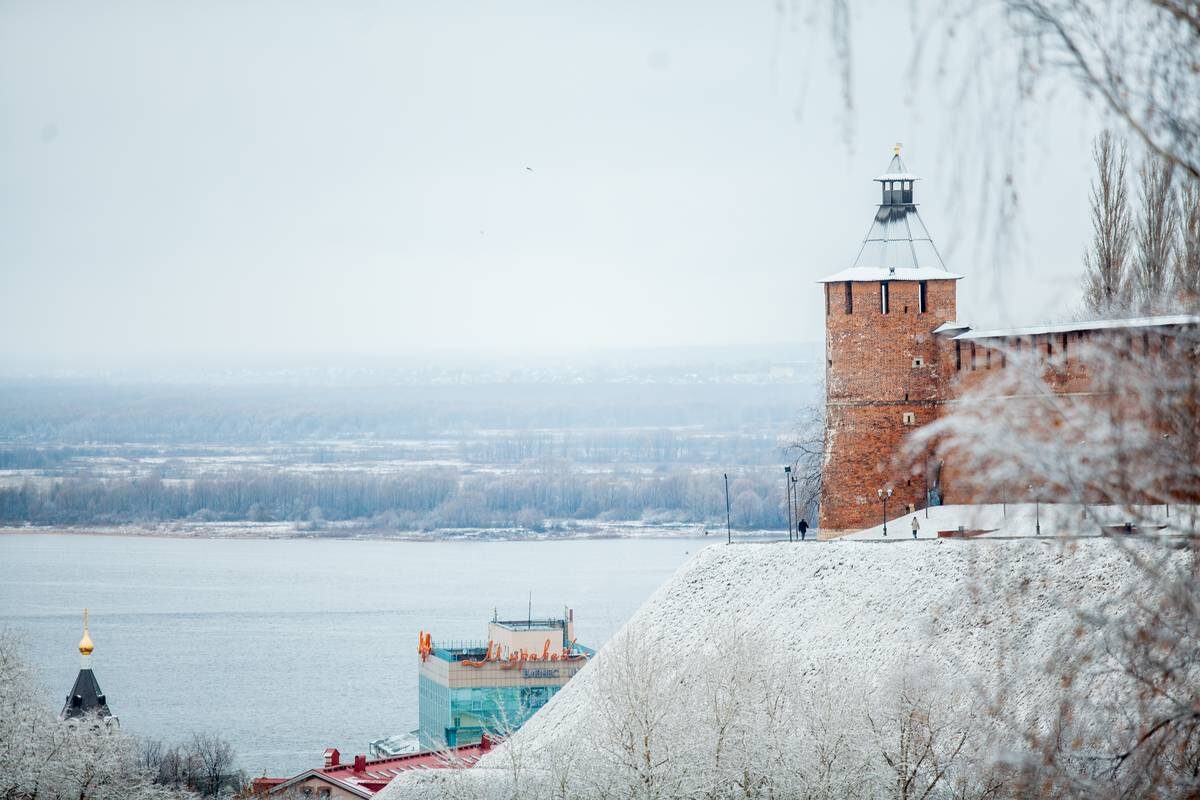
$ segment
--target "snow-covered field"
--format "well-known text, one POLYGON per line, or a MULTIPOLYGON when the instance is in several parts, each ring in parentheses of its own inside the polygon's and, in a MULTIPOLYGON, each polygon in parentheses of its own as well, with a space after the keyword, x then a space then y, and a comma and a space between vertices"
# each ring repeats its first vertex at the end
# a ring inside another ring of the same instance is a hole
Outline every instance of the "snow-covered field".
MULTIPOLYGON (((716 681, 736 666, 703 659, 721 640, 742 635, 786 669, 785 693, 809 716, 851 717, 851 710, 882 707, 899 680, 915 677, 943 694, 960 697, 966 714, 997 704, 1010 718, 1031 718, 1053 709, 1059 680, 1055 660, 1065 639, 1079 643, 1079 613, 1100 603, 1134 580, 1128 549, 1148 546, 1141 537, 1062 539, 1046 538, 951 540, 928 539, 889 546, 845 539, 818 545, 773 544, 715 545, 701 550, 644 604, 623 629, 573 681, 503 746, 474 769, 454 775, 402 774, 379 796, 380 800, 444 796, 451 784, 457 797, 501 796, 514 752, 520 752, 524 769, 553 768, 545 754, 569 751, 584 761, 597 751, 598 726, 613 698, 603 687, 605 670, 628 653, 615 651, 621 639, 643 650, 654 667, 685 682, 716 663, 716 681)), ((947 507, 931 514, 952 522, 955 511, 947 507)), ((1015 525, 1024 511, 1009 507, 1015 525)), ((926 537, 940 525, 923 527, 926 537)))

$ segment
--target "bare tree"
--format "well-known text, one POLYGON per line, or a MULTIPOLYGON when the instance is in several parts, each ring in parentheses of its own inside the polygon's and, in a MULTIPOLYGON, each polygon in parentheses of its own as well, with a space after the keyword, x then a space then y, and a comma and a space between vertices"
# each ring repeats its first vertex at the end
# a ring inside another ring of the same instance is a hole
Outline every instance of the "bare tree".
POLYGON ((1008 369, 996 371, 958 403, 950 414, 914 438, 939 440, 941 450, 981 487, 999 488, 1035 480, 1054 501, 1072 504, 1080 533, 1104 530, 1115 516, 1141 535, 1111 541, 1129 561, 1134 580, 1116 587, 1091 611, 1079 615, 1078 626, 1048 661, 1057 672, 1061 688, 1052 725, 1022 728, 1027 755, 1016 762, 1025 791, 1070 798, 1188 797, 1200 794, 1200 520, 1197 515, 1200 492, 1200 334, 1194 327, 1147 332, 1152 348, 1132 351, 1128 334, 1120 331, 1079 344, 1074 356, 1090 373, 1088 391, 1063 396, 1051 386, 1056 366, 1017 352, 1008 353, 1008 369))
POLYGON ((226 741, 218 736, 208 733, 194 733, 186 745, 186 750, 194 766, 194 789, 207 796, 217 796, 228 790, 237 791, 244 783, 243 777, 235 768, 235 756, 232 746, 226 741))
POLYGON ((817 511, 822 495, 822 482, 826 443, 826 429, 823 405, 815 404, 801 410, 790 441, 785 448, 785 454, 791 463, 792 474, 795 478, 796 500, 801 518, 809 520, 810 524, 815 524, 817 511))
POLYGON ((968 698, 945 683, 937 685, 910 669, 902 674, 866 714, 874 746, 878 748, 879 768, 884 777, 880 784, 888 785, 889 795, 897 800, 922 800, 945 797, 985 799, 998 796, 1007 786, 1006 774, 991 764, 991 760, 974 751, 974 745, 986 735, 988 727, 970 713, 968 698))
POLYGON ((1175 266, 1173 280, 1173 290, 1178 300, 1184 307, 1195 308, 1200 304, 1200 180, 1185 179, 1181 182, 1180 193, 1180 238, 1176 251, 1175 266))
POLYGON ((193 797, 189 792, 157 784, 141 758, 136 739, 107 725, 99 717, 63 721, 45 704, 21 653, 22 643, 14 633, 0 630, 0 743, 5 757, 0 772, 0 796, 8 800, 169 800, 193 797))
POLYGON ((1128 306, 1126 294, 1126 272, 1132 226, 1129 212, 1126 173, 1127 149, 1124 141, 1116 139, 1110 130, 1105 130, 1094 140, 1092 152, 1097 174, 1091 190, 1092 241, 1084 257, 1084 304, 1089 313, 1104 316, 1128 306))
POLYGON ((1021 38, 1020 76, 1028 88, 1038 81, 1052 81, 1064 73, 1077 81, 1088 97, 1097 99, 1155 154, 1173 168, 1177 167, 1200 180, 1200 71, 1195 70, 1195 55, 1200 47, 1200 14, 1194 0, 1006 0, 1001 3, 1007 23, 1021 38))
POLYGON ((1139 308, 1148 311, 1161 311, 1167 301, 1172 269, 1172 263, 1178 230, 1178 214, 1173 177, 1174 167, 1169 161, 1159 158, 1145 160, 1139 172, 1140 182, 1140 201, 1136 224, 1136 255, 1130 277, 1132 299, 1139 308))
POLYGON ((686 770, 689 762, 684 753, 694 740, 676 728, 685 698, 679 680, 670 669, 656 662, 651 650, 642 646, 632 633, 623 630, 608 647, 603 660, 595 665, 602 703, 596 720, 598 747, 604 757, 593 777, 593 786, 610 785, 617 788, 617 794, 639 800, 655 800, 685 796, 691 792, 686 770))
MULTIPOLYGON (((1021 192, 1015 175, 1028 145, 1041 139, 1040 118, 1043 103, 1062 102, 1066 85, 1077 86, 1082 103, 1108 117, 1119 131, 1193 179, 1200 179, 1200 70, 1195 69, 1195 53, 1200 51, 1200 16, 1194 0, 1001 0, 992 4, 968 0, 932 0, 908 3, 910 22, 907 86, 930 85, 953 110, 945 130, 955 157, 953 197, 962 197, 961 187, 977 186, 978 240, 981 248, 991 243, 996 266, 1005 265, 1015 246, 1021 192)), ((826 19, 847 19, 871 13, 870 5, 852 0, 784 0, 778 4, 782 15, 806 22, 808 33, 827 33, 833 37, 834 71, 842 80, 846 115, 854 107, 853 86, 843 78, 851 73, 855 54, 849 24, 825 26, 826 19)))

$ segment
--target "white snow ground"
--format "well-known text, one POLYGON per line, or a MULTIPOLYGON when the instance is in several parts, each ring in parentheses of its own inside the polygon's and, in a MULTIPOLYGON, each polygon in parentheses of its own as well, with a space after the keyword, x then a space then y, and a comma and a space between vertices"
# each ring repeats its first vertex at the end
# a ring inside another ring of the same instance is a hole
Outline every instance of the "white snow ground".
MULTIPOLYGON (((778 645, 793 679, 791 686, 806 707, 839 707, 868 701, 877 690, 883 698, 902 673, 918 673, 943 685, 964 687, 980 708, 1001 689, 1008 691, 1003 705, 1011 712, 1033 715, 1053 707, 1058 678, 1052 671, 1056 645, 1078 625, 1078 613, 1101 601, 1134 576, 1125 548, 1144 546, 1141 537, 1053 539, 1044 524, 1042 538, 951 540, 929 538, 940 525, 926 525, 922 516, 922 541, 902 540, 893 546, 843 539, 817 545, 788 543, 716 545, 700 550, 640 608, 623 629, 652 651, 664 670, 694 670, 693 654, 714 636, 714 626, 735 623, 754 639, 778 645)), ((606 658, 614 657, 612 642, 512 738, 528 754, 556 742, 586 754, 594 749, 596 709, 604 702, 596 675, 606 658)), ((450 774, 404 773, 376 797, 382 800, 443 797, 500 797, 506 785, 505 745, 471 769, 450 774)), ((1024 506, 1008 508, 1006 531, 1024 530, 1024 506)), ((930 521, 967 519, 960 508, 946 507, 932 511, 930 521)), ((977 510, 984 520, 994 520, 986 508, 977 510)))
POLYGON ((1136 512, 1135 524, 1140 520, 1167 526, 1180 519, 1181 514, 1194 513, 1194 508, 1157 505, 1133 507, 1050 503, 1011 503, 1007 504, 944 505, 887 520, 887 537, 883 533, 883 523, 841 538, 851 540, 877 540, 912 539, 911 520, 915 517, 919 523, 918 539, 937 538, 939 531, 957 531, 960 525, 967 531, 989 531, 981 535, 989 538, 1075 536, 1097 536, 1101 534, 1101 525, 1121 525, 1130 520, 1128 511, 1136 512))

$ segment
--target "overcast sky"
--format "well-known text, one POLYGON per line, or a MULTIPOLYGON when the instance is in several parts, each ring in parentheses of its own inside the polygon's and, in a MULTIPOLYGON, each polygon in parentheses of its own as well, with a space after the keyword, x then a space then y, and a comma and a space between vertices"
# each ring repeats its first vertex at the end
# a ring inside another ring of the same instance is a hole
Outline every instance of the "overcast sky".
POLYGON ((1020 175, 1024 255, 995 269, 972 245, 977 220, 950 191, 956 165, 997 155, 951 148, 946 132, 952 113, 937 85, 906 86, 902 13, 883 3, 855 18, 853 144, 843 141, 842 105, 826 34, 779 18, 776 0, 567 2, 58 2, 0 2, 0 360, 185 359, 204 353, 273 356, 645 347, 821 340, 823 329, 820 277, 850 265, 869 224, 893 141, 904 142, 908 167, 925 178, 917 189, 923 217, 951 269, 961 272, 960 317, 975 323, 1028 322, 1071 311, 1087 228, 1088 144, 1094 129, 1070 102, 1044 110, 1020 175), (997 274, 1011 288, 998 302, 993 291, 997 274))

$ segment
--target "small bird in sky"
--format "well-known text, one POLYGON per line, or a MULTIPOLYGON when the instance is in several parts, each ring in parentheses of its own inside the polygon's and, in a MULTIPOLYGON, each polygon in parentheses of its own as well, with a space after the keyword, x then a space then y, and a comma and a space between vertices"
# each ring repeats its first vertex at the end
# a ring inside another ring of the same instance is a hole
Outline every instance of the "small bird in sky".
POLYGON ((533 172, 532 168, 528 166, 525 166, 525 170, 531 172, 533 172))

